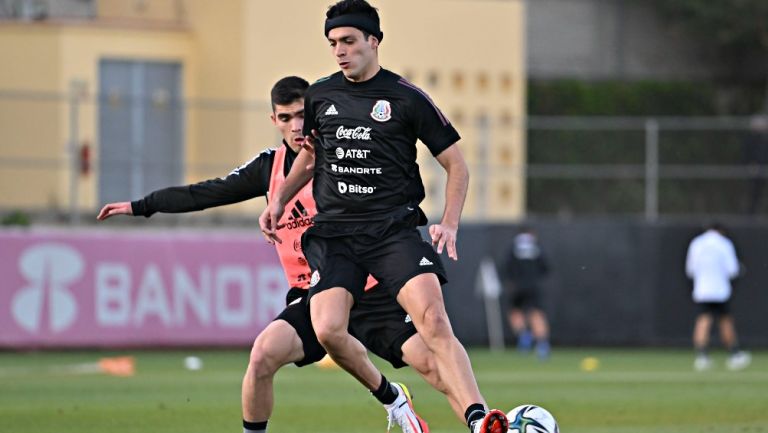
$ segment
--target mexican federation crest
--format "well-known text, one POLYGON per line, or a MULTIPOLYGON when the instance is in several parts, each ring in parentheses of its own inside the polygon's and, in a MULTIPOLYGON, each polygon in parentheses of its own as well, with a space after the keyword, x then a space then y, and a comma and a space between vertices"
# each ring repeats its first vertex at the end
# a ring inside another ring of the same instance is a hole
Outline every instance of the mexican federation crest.
POLYGON ((373 119, 379 122, 385 122, 391 119, 392 109, 389 101, 385 100, 377 100, 370 114, 373 119))

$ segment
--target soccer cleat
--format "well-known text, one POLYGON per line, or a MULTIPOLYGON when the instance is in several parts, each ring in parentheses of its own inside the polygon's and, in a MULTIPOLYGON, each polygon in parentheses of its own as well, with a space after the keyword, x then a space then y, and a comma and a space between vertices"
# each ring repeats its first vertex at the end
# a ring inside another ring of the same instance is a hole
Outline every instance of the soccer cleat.
POLYGON ((548 341, 540 341, 536 343, 535 349, 537 357, 540 361, 545 361, 549 359, 551 350, 550 345, 548 341))
POLYGON ((399 425, 404 433, 429 433, 428 424, 416 414, 413 406, 411 397, 407 388, 404 384, 398 383, 391 383, 398 395, 395 401, 391 404, 384 406, 388 413, 388 421, 387 432, 389 432, 394 425, 399 425))
POLYGON ((501 410, 492 409, 486 413, 483 419, 474 422, 471 427, 471 433, 507 433, 509 426, 509 422, 505 414, 501 410))
POLYGON ((695 360, 694 365, 694 369, 697 371, 705 371, 711 369, 713 366, 713 362, 708 356, 702 355, 698 355, 695 360))
POLYGON ((517 349, 519 352, 526 353, 530 351, 534 343, 534 339, 532 333, 526 330, 519 334, 518 339, 517 345, 517 349))
POLYGON ((743 369, 747 367, 751 362, 751 353, 744 351, 738 351, 731 355, 728 359, 726 363, 726 367, 730 370, 734 371, 743 369))

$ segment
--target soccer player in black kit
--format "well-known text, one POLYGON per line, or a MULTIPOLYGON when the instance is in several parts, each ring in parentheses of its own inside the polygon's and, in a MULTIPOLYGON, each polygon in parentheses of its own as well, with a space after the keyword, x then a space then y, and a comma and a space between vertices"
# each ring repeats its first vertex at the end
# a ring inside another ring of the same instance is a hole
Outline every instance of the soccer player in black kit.
MULTIPOLYGON (((271 120, 284 139, 279 147, 266 150, 226 176, 189 185, 160 189, 137 201, 105 204, 96 218, 101 221, 117 215, 151 216, 156 213, 175 213, 196 211, 264 196, 271 199, 291 168, 297 161, 296 156, 305 138, 301 132, 304 120, 304 94, 309 83, 298 77, 285 77, 275 84, 271 92, 272 111, 271 120)), ((291 287, 286 298, 286 307, 255 339, 242 387, 243 433, 265 433, 274 404, 273 377, 281 367, 290 363, 303 366, 319 361, 326 353, 313 331, 306 302, 310 271, 301 251, 295 250, 292 243, 278 246, 277 251, 291 287)), ((409 365, 434 387, 446 394, 455 413, 460 416, 463 410, 440 376, 433 354, 424 343, 406 314, 388 291, 374 280, 369 280, 365 294, 351 313, 355 323, 349 328, 360 341, 352 344, 364 345, 397 368, 409 365)), ((387 382, 379 372, 379 376, 368 384, 368 388, 387 410, 390 428, 397 423, 405 433, 428 433, 428 426, 415 414, 406 386, 395 383, 387 388, 379 387, 381 382, 387 382)), ((309 225, 316 212, 311 187, 307 186, 301 193, 302 209, 309 225)), ((287 224, 280 229, 281 236, 297 238, 307 226, 298 226, 294 224, 287 224)))
POLYGON ((476 383, 466 351, 454 335, 444 307, 441 286, 446 280, 439 255, 446 248, 449 257, 456 260, 456 235, 468 184, 468 169, 458 146, 459 134, 424 92, 396 74, 380 67, 378 60, 378 47, 383 38, 376 9, 363 0, 343 0, 330 7, 326 15, 325 33, 340 71, 313 84, 306 94, 304 132, 313 149, 301 152, 285 183, 260 218, 262 231, 271 242, 281 242, 277 231, 287 201, 314 176, 313 192, 318 210, 314 226, 305 232, 301 241, 311 269, 310 307, 312 322, 319 341, 338 364, 367 386, 374 381, 382 379, 381 388, 387 385, 348 332, 349 311, 361 296, 367 275, 371 274, 389 289, 410 316, 428 348, 433 352, 442 378, 465 410, 464 419, 472 433, 506 433, 509 424, 502 411, 488 409, 476 383), (447 172, 446 203, 441 222, 428 228, 436 250, 421 238, 416 226, 427 224, 426 217, 418 206, 426 195, 416 162, 416 139, 422 141, 447 172), (314 172, 303 169, 314 162, 314 172))

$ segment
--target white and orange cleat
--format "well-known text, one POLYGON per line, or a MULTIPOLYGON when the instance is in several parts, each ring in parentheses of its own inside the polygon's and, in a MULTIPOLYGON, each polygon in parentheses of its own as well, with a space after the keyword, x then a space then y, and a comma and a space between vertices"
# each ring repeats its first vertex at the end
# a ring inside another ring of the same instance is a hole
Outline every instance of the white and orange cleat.
POLYGON ((411 396, 406 386, 400 383, 391 383, 398 395, 395 401, 391 404, 384 406, 388 414, 388 423, 387 432, 389 432, 394 425, 399 425, 404 433, 429 433, 429 429, 426 422, 417 415, 413 407, 411 396))
POLYGON ((509 427, 509 423, 504 412, 495 409, 491 409, 486 413, 483 419, 474 422, 471 427, 471 433, 507 433, 509 427))

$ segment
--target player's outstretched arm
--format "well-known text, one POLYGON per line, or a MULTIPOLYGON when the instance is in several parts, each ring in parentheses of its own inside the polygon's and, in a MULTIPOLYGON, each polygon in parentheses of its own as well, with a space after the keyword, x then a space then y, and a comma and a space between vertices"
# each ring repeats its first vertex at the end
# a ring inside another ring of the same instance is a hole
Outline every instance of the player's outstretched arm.
POLYGON ((440 223, 430 226, 429 230, 433 245, 435 245, 438 253, 442 253, 443 249, 447 250, 448 256, 454 260, 458 259, 456 246, 457 232, 468 188, 469 178, 469 172, 462 154, 457 144, 453 144, 435 157, 447 173, 445 204, 443 216, 440 223))
POLYGON ((103 207, 97 216, 97 221, 102 221, 110 217, 117 215, 133 215, 132 207, 130 202, 118 202, 107 204, 103 207))

